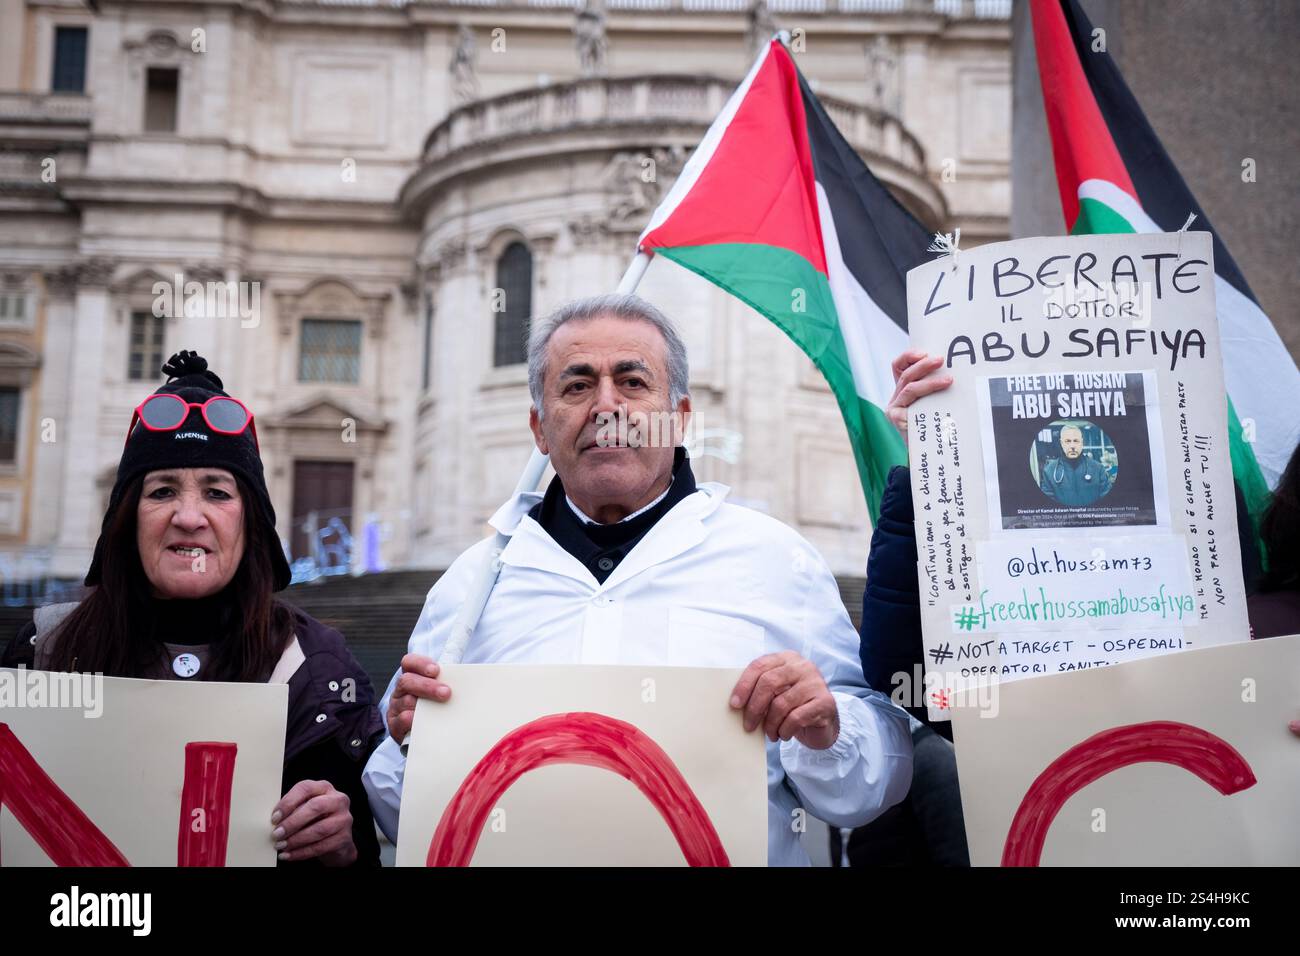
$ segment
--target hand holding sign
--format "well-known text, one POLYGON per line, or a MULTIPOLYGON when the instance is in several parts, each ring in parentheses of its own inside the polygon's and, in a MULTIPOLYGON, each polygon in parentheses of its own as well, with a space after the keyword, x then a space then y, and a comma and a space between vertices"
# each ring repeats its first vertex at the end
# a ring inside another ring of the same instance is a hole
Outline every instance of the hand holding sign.
MULTIPOLYGON (((759 657, 750 664, 735 687, 731 697, 732 709, 744 709, 746 732, 761 726, 766 736, 773 741, 796 739, 813 749, 826 749, 833 745, 839 731, 837 706, 816 666, 791 651, 759 657)), ((440 672, 440 665, 427 656, 407 653, 401 661, 402 672, 389 704, 387 719, 390 733, 395 740, 403 740, 410 733, 418 699, 426 699, 442 703, 450 699, 451 687, 436 679, 440 672)))
POLYGON ((913 349, 903 352, 891 363, 896 387, 885 410, 886 415, 905 438, 907 433, 908 407, 919 398, 942 390, 952 385, 953 377, 947 374, 937 375, 932 374, 943 366, 943 356, 931 356, 922 350, 913 349))
POLYGON ((430 657, 416 654, 406 654, 401 661, 402 672, 390 700, 386 718, 390 734, 397 741, 403 741, 410 734, 417 702, 421 698, 441 702, 448 701, 452 689, 446 684, 436 680, 440 672, 440 665, 430 657))
POLYGON ((744 711, 744 728, 747 733, 760 726, 771 741, 797 739, 810 749, 823 750, 832 746, 839 735, 838 707, 816 665, 791 651, 757 657, 743 672, 732 693, 731 708, 744 711))
POLYGON ((353 820, 350 813, 350 798, 337 790, 327 781, 308 781, 297 782, 278 802, 272 815, 273 839, 281 861, 296 861, 317 858, 326 866, 349 866, 357 859, 357 850, 352 835, 353 820))

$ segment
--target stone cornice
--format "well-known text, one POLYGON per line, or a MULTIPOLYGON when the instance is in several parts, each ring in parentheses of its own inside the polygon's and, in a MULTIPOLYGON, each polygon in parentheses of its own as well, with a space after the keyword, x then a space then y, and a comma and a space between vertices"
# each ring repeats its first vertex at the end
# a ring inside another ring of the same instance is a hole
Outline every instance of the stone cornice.
POLYGON ((102 205, 121 204, 194 207, 210 206, 234 209, 270 220, 400 224, 398 210, 392 202, 372 200, 326 200, 308 197, 270 197, 255 188, 232 182, 194 182, 133 179, 75 177, 60 182, 62 197, 79 205, 102 205))

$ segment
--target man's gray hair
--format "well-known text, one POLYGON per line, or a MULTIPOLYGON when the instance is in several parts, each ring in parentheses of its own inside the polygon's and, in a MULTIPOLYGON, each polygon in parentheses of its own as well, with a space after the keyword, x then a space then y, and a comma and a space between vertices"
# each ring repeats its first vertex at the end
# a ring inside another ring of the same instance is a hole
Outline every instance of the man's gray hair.
POLYGON ((651 303, 633 294, 610 293, 581 299, 568 303, 532 325, 528 345, 528 381, 531 398, 540 419, 543 414, 543 385, 547 369, 547 349, 550 338, 559 327, 570 321, 585 321, 603 317, 645 321, 656 327, 665 340, 670 404, 675 411, 680 399, 688 395, 689 368, 686 348, 673 322, 651 303))

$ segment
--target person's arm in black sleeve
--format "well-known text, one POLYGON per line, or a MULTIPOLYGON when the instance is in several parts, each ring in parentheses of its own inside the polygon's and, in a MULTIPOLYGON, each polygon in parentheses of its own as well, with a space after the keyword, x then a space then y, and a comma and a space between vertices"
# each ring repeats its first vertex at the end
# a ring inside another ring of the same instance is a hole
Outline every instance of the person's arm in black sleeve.
POLYGON ((904 708, 919 720, 930 725, 941 735, 951 741, 951 723, 946 721, 931 723, 919 695, 924 655, 910 474, 906 466, 896 466, 889 473, 869 551, 860 636, 860 655, 865 679, 872 688, 893 696, 897 685, 896 675, 906 675, 904 708))
POLYGON ((33 640, 36 633, 36 628, 34 619, 23 625, 15 637, 9 641, 0 657, 0 666, 14 668, 22 666, 31 669, 34 665, 35 650, 33 640))
MULTIPOLYGON (((352 867, 371 868, 380 866, 380 851, 374 823, 367 796, 361 781, 361 773, 365 763, 364 759, 359 762, 342 748, 334 738, 327 738, 307 748, 285 763, 282 784, 282 795, 302 780, 319 780, 329 782, 335 789, 349 798, 349 811, 352 817, 352 831, 357 857, 352 867)), ((277 864, 282 867, 322 867, 318 858, 299 861, 281 861, 277 864)))
MULTIPOLYGON (((297 621, 297 632, 312 651, 290 680, 282 795, 304 780, 324 781, 349 799, 353 841, 357 854, 353 867, 376 867, 380 865, 378 840, 370 806, 361 778, 365 765, 384 734, 371 683, 338 632, 304 616, 297 621), (323 714, 329 722, 320 721, 323 714)), ((279 863, 290 866, 306 865, 324 866, 316 859, 279 863)))

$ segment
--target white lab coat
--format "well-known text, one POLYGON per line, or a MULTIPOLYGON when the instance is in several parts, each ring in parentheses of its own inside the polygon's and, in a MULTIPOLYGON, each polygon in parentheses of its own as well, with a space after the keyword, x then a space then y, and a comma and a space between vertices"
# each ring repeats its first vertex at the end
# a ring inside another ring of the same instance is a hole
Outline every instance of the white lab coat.
MULTIPOLYGON (((841 601, 835 579, 818 553, 796 532, 768 515, 725 502, 729 487, 705 482, 661 517, 602 584, 526 513, 543 497, 539 491, 514 496, 489 521, 510 540, 500 555, 502 570, 462 662, 744 667, 761 654, 792 650, 818 665, 838 705, 841 733, 832 748, 817 752, 793 740, 768 742, 769 865, 806 865, 810 862, 799 841, 801 809, 837 828, 863 825, 904 797, 910 788, 912 752, 907 714, 864 682, 858 651, 859 639, 841 601)), ((409 643, 409 652, 438 657, 492 538, 465 551, 431 589, 409 643)), ((405 760, 396 741, 387 736, 367 765, 363 778, 376 821, 391 840, 396 836, 405 760)), ((397 674, 379 705, 385 714, 397 674)))

